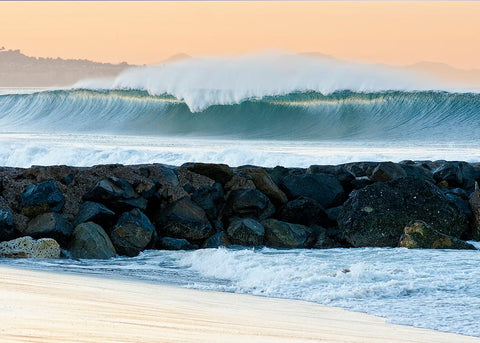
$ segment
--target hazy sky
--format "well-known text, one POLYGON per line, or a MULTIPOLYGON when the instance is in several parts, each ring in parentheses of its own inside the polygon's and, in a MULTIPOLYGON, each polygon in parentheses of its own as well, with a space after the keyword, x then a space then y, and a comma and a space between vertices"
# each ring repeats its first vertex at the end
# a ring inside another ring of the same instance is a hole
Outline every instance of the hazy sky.
POLYGON ((401 65, 424 61, 444 62, 459 68, 480 68, 480 2, 435 2, 392 2, 297 2, 71 2, 0 2, 0 46, 13 49, 20 49, 28 55, 46 57, 83 58, 105 62, 128 62, 138 64, 158 62, 174 54, 182 52, 192 55, 236 54, 265 49, 281 49, 296 52, 320 52, 342 58, 401 65))

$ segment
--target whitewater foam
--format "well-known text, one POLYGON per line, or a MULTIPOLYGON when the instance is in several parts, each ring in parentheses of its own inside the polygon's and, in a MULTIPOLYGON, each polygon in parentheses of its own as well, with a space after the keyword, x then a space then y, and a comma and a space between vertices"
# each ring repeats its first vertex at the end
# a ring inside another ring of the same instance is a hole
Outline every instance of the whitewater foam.
POLYGON ((113 79, 93 80, 83 80, 74 85, 74 88, 105 89, 136 89, 145 90, 154 95, 170 94, 186 103, 192 112, 200 112, 213 105, 227 105, 238 104, 249 99, 260 99, 266 96, 284 95, 296 92, 306 92, 311 91, 330 94, 336 91, 349 90, 356 92, 376 92, 390 90, 412 91, 417 90, 452 90, 451 86, 421 77, 408 70, 380 65, 353 62, 295 54, 281 51, 254 53, 240 56, 212 57, 194 57, 164 64, 136 67, 126 70, 113 79))
POLYGON ((416 142, 381 142, 350 141, 346 142, 328 141, 323 142, 250 140, 226 140, 141 136, 101 135, 84 134, 0 134, 0 166, 29 167, 33 165, 56 165, 63 164, 75 166, 87 166, 116 163, 127 164, 138 164, 159 163, 171 165, 181 165, 187 162, 225 163, 231 166, 254 165, 269 167, 280 165, 287 167, 307 167, 314 164, 337 164, 360 161, 392 161, 397 162, 410 159, 423 160, 463 160, 469 162, 480 162, 480 149, 475 141, 420 144, 416 142))
POLYGON ((393 248, 334 249, 318 250, 234 249, 219 248, 190 251, 147 251, 134 258, 118 258, 107 260, 6 260, 1 262, 20 267, 102 275, 106 277, 123 277, 178 285, 184 287, 242 293, 264 296, 306 300, 386 317, 392 323, 410 325, 476 336, 480 336, 480 288, 479 251, 433 250, 393 248))

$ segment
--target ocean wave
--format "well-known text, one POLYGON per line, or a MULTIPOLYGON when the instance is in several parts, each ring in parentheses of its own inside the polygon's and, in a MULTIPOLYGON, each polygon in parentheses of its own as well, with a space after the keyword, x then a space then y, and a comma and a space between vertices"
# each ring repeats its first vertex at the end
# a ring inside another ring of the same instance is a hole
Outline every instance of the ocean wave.
POLYGON ((192 112, 185 102, 170 94, 152 95, 146 90, 99 90, 78 89, 36 92, 32 94, 12 94, 0 95, 0 132, 108 133, 161 136, 206 137, 241 139, 306 140, 316 141, 329 140, 368 139, 451 141, 477 139, 480 126, 480 93, 454 93, 434 91, 392 91, 370 92, 339 91, 328 94, 311 91, 249 98, 237 104, 227 105, 212 105, 199 112, 192 112))
POLYGON ((153 95, 170 94, 184 102, 192 112, 201 112, 211 106, 238 104, 247 100, 296 93, 315 92, 325 94, 330 94, 338 91, 349 90, 356 92, 380 92, 389 90, 406 91, 417 91, 438 90, 455 91, 450 84, 421 76, 411 70, 405 68, 345 61, 332 58, 296 54, 280 51, 272 51, 238 56, 211 57, 194 57, 170 63, 130 68, 113 79, 91 80, 84 80, 76 84, 73 88, 102 89, 137 89, 144 90, 153 95))

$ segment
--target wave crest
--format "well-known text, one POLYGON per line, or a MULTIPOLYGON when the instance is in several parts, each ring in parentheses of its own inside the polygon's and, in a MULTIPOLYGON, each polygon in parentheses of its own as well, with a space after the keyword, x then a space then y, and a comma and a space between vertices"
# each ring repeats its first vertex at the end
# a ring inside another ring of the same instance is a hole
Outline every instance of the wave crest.
POLYGON ((192 112, 200 112, 213 105, 227 105, 238 104, 249 99, 260 99, 266 96, 276 96, 299 92, 318 92, 326 95, 337 91, 348 90, 356 92, 377 92, 391 90, 405 91, 424 90, 449 90, 446 86, 420 77, 411 71, 402 70, 398 68, 337 60, 332 58, 322 58, 276 51, 265 53, 258 53, 233 57, 197 57, 164 64, 132 68, 109 80, 87 80, 77 83, 73 88, 106 89, 133 89, 144 90, 153 95, 169 94, 185 102, 192 112))

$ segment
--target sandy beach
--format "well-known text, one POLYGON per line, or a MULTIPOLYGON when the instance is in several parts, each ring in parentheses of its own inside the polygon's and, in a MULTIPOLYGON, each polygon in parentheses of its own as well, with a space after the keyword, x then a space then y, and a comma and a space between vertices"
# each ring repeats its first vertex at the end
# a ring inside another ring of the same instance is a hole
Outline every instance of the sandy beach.
POLYGON ((192 290, 125 280, 119 280, 0 267, 0 333, 2 342, 246 342, 480 342, 479 338, 469 337, 385 323, 384 319, 369 315, 350 312, 309 302, 266 298, 243 295, 192 290))

